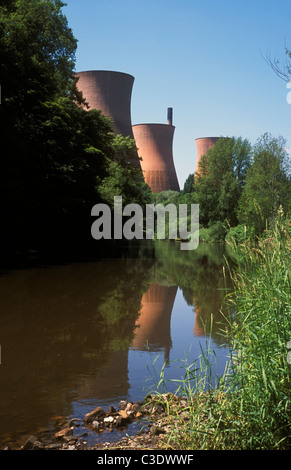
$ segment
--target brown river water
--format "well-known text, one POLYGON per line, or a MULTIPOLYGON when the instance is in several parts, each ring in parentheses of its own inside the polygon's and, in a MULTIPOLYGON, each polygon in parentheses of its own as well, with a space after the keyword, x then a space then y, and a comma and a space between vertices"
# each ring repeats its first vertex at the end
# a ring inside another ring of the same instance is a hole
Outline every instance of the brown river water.
POLYGON ((120 400, 142 400, 148 392, 155 390, 163 365, 167 391, 175 392, 179 380, 184 376, 184 365, 193 362, 210 341, 208 331, 212 319, 211 347, 215 353, 213 376, 221 376, 229 357, 229 350, 221 335, 226 320, 221 312, 222 302, 230 283, 223 275, 227 253, 224 245, 200 244, 197 249, 189 252, 181 251, 177 242, 141 242, 139 253, 118 258, 104 258, 85 262, 2 271, 0 277, 0 448, 17 448, 24 443, 28 436, 54 427, 56 420, 63 416, 83 419, 84 415, 97 406, 117 406, 120 400))

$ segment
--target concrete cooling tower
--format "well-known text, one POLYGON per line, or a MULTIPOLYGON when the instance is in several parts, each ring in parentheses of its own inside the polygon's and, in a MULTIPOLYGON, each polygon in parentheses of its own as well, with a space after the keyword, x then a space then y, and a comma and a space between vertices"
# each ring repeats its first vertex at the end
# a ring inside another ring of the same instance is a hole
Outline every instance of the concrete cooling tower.
POLYGON ((96 109, 101 110, 104 115, 113 119, 114 123, 115 134, 122 134, 124 137, 128 136, 133 139, 131 116, 131 97, 134 80, 133 76, 122 72, 106 71, 92 70, 94 71, 86 71, 75 73, 79 79, 77 85, 78 89, 81 91, 89 106, 89 109, 96 109))
POLYGON ((209 149, 218 141, 219 137, 202 137, 204 138, 199 138, 195 139, 197 152, 196 166, 195 173, 199 172, 198 171, 198 165, 202 155, 206 154, 209 149))
POLYGON ((149 185, 153 193, 169 190, 179 191, 180 190, 175 168, 173 158, 173 152, 172 148, 174 132, 175 128, 172 124, 172 108, 168 108, 168 124, 138 124, 133 126, 133 133, 138 151, 138 155, 142 158, 141 163, 141 167, 144 173, 145 182, 149 185))

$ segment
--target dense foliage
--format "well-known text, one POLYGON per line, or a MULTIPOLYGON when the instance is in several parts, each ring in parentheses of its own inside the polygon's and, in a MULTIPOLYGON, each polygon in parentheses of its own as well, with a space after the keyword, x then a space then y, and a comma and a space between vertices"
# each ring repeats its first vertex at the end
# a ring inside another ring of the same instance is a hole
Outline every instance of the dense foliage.
POLYGON ((252 146, 247 139, 237 138, 221 138, 200 159, 198 173, 189 175, 180 194, 166 191, 155 195, 156 202, 180 204, 199 204, 199 213, 200 225, 199 236, 202 241, 221 241, 232 238, 241 241, 260 235, 274 224, 279 208, 283 209, 284 214, 288 217, 291 207, 291 168, 290 159, 285 149, 285 140, 281 137, 275 138, 266 132, 252 146))
POLYGON ((77 42, 62 11, 63 3, 58 0, 11 0, 0 3, 0 69, 2 101, 0 108, 1 124, 0 135, 1 143, 0 172, 2 231, 2 248, 4 253, 33 249, 73 245, 75 249, 85 243, 86 237, 90 237, 90 213, 92 205, 112 197, 109 193, 118 189, 118 194, 130 199, 133 195, 143 205, 151 191, 142 181, 141 169, 129 169, 128 162, 133 153, 132 144, 120 136, 114 137, 112 122, 99 111, 86 109, 85 100, 77 90, 74 76, 75 56, 77 42), (127 182, 130 175, 130 186, 127 182))
POLYGON ((217 142, 207 153, 200 158, 198 174, 195 177, 195 187, 196 199, 200 206, 200 220, 203 225, 211 224, 218 221, 223 222, 227 219, 231 225, 237 224, 236 204, 241 194, 243 186, 246 171, 250 163, 250 150, 251 146, 247 140, 231 138, 221 138, 217 142))
POLYGON ((266 224, 272 224, 281 205, 286 215, 291 207, 290 203, 291 199, 290 160, 284 148, 286 142, 281 138, 276 139, 265 133, 255 144, 252 151, 252 164, 248 170, 246 175, 245 186, 238 204, 238 218, 243 223, 254 226, 256 233, 260 233, 266 228, 266 224))

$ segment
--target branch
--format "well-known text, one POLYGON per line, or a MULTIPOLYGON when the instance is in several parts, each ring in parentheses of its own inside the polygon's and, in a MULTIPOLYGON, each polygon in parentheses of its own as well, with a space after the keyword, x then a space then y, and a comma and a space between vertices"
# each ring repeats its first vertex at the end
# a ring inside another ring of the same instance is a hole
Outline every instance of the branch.
MULTIPOLYGON (((271 58, 269 54, 265 56, 263 56, 264 59, 267 63, 280 79, 281 79, 288 82, 291 80, 291 65, 287 58, 283 64, 283 67, 280 67, 280 65, 279 61, 271 58)), ((288 50, 286 48, 286 54, 290 54, 288 50)))

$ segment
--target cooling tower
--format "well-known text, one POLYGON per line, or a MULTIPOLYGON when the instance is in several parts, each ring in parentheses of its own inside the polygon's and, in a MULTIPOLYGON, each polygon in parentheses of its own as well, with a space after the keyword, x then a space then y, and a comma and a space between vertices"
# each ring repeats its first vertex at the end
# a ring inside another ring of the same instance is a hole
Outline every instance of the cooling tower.
POLYGON ((197 154, 196 163, 196 168, 195 173, 199 172, 198 171, 198 165, 202 155, 206 154, 209 149, 218 141, 219 137, 206 137, 202 138, 199 138, 195 139, 196 143, 197 154))
POLYGON ((101 110, 104 115, 113 119, 114 123, 115 134, 119 134, 133 138, 131 116, 131 99, 134 77, 128 74, 119 72, 94 70, 75 73, 79 79, 77 85, 78 88, 82 93, 88 104, 90 109, 96 109, 101 110))
POLYGON ((133 126, 133 133, 138 151, 138 155, 142 158, 141 163, 141 167, 144 173, 145 182, 149 185, 153 193, 169 190, 179 191, 180 190, 175 168, 173 158, 173 152, 172 148, 174 132, 175 128, 172 124, 172 113, 168 111, 168 124, 138 124, 133 126))

